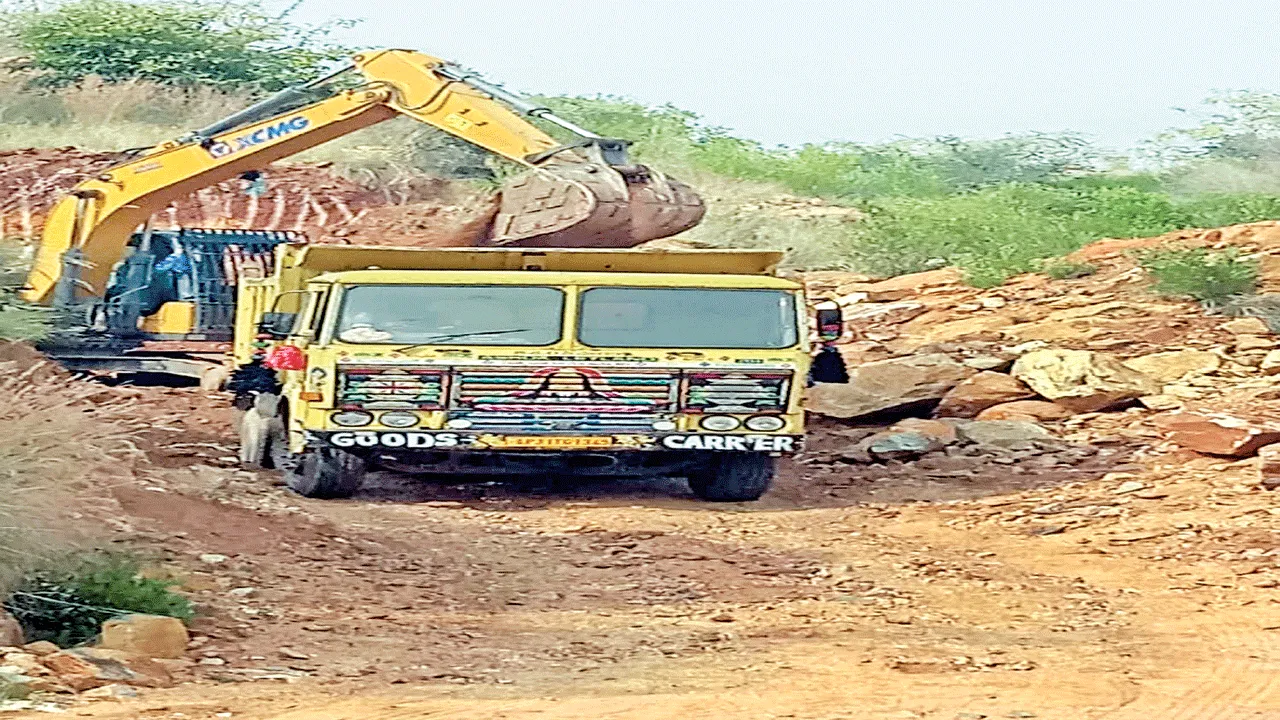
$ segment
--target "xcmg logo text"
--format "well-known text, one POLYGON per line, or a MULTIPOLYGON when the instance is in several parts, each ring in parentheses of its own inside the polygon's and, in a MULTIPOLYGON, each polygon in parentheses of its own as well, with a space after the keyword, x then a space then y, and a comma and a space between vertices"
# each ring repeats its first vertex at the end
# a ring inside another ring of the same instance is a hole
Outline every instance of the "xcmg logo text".
POLYGON ((214 158, 220 158, 293 133, 303 130, 309 126, 309 120, 303 116, 296 116, 277 123, 225 141, 217 141, 208 146, 207 150, 214 158))

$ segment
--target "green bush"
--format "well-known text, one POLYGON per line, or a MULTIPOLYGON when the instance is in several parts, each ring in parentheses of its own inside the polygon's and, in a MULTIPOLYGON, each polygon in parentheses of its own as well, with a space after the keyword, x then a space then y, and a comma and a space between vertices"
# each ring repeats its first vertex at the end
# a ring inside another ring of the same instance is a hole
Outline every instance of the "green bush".
POLYGON ((1211 228, 1243 223, 1280 219, 1280 196, 1254 193, 1233 194, 1221 193, 1205 195, 1183 202, 1182 206, 1190 215, 1190 226, 1211 228))
POLYGON ((103 557, 85 562, 69 571, 37 573, 29 576, 9 597, 3 606, 22 624, 28 640, 48 640, 64 647, 88 642, 98 634, 102 623, 109 618, 131 613, 163 615, 189 621, 195 614, 188 599, 170 590, 174 583, 141 576, 136 561, 117 557, 103 557))
POLYGON ((1234 296, 1252 294, 1256 288, 1258 277, 1258 264, 1256 260, 1242 257, 1233 250, 1216 252, 1201 248, 1166 248, 1152 250, 1137 254, 1140 263, 1154 281, 1153 289, 1162 295, 1193 298, 1202 302, 1218 302, 1234 296))
POLYGON ((1056 258, 1041 263, 1039 268, 1040 272, 1054 279, 1061 280, 1086 277, 1097 272, 1097 267, 1089 263, 1083 263, 1071 262, 1061 258, 1056 258))
POLYGON ((272 15, 256 0, 217 3, 181 0, 133 3, 129 0, 78 0, 41 9, 10 13, 0 17, 22 54, 30 56, 32 66, 47 84, 69 85, 94 75, 110 83, 143 79, 175 85, 211 85, 234 89, 274 90, 310 78, 327 62, 344 57, 347 50, 323 42, 327 28, 309 28, 290 23, 285 15, 272 15))

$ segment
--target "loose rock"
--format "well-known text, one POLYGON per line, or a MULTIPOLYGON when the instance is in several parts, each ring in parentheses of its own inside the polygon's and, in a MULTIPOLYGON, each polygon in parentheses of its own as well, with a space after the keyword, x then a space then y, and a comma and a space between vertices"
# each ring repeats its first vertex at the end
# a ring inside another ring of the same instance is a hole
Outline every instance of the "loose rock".
POLYGON ((1280 423, 1262 418, 1247 417, 1242 414, 1215 410, 1197 411, 1176 411, 1155 417, 1153 421, 1156 427, 1168 433, 1170 440, 1183 447, 1207 454, 1241 457, 1250 456, 1263 446, 1280 442, 1280 423))
POLYGON ((0 609, 0 646, 9 647, 17 647, 22 646, 25 642, 22 626, 12 615, 0 609))
POLYGON ((1258 468, 1259 482, 1266 489, 1273 490, 1280 486, 1280 444, 1271 444, 1261 447, 1257 452, 1259 460, 1258 468))
POLYGON ((29 653, 41 657, 58 652, 60 649, 57 645, 51 642, 42 640, 26 644, 22 648, 29 653))
POLYGON ((850 370, 850 381, 846 384, 819 384, 808 390, 806 401, 808 409, 816 413, 837 418, 854 418, 880 411, 903 407, 924 401, 941 399, 949 390, 978 372, 940 353, 909 356, 864 364, 850 370))
POLYGON ((1044 428, 1036 423, 1023 421, 975 421, 964 424, 958 428, 961 436, 968 441, 980 445, 1011 449, 1030 446, 1034 441, 1042 441, 1052 439, 1052 435, 1044 428))
POLYGON ((1212 352, 1196 350, 1177 350, 1146 355, 1125 361, 1123 365, 1140 372, 1161 383, 1171 383, 1191 377, 1207 374, 1218 370, 1222 362, 1220 357, 1212 352))
POLYGON ((1142 396, 1159 394, 1162 388, 1160 383, 1140 372, 1130 368, 1112 356, 1092 351, 1057 349, 1043 349, 1029 352, 1020 357, 1013 366, 1012 375, 1021 380, 1042 396, 1078 413, 1099 411, 1142 396))
POLYGON ((1056 403, 1036 400, 1023 400, 1001 404, 990 407, 978 414, 977 420, 1011 420, 1034 421, 1050 421, 1064 419, 1073 415, 1072 411, 1056 403))
POLYGON ((1242 317, 1226 322, 1221 325, 1222 329, 1236 335, 1266 335, 1270 333, 1270 330, 1264 321, 1259 318, 1253 317, 1242 317))
POLYGON ((1280 350, 1270 350, 1263 358, 1258 367, 1260 371, 1267 375, 1273 375, 1280 374, 1280 350))
POLYGON ((977 416, 981 411, 996 405, 1035 397, 1035 393, 1018 379, 1003 373, 983 371, 965 380, 950 390, 943 398, 935 412, 936 417, 948 417, 971 418, 977 416))
POLYGON ((133 688, 127 685, 119 684, 112 684, 88 690, 80 694, 80 698, 91 700, 104 700, 119 701, 138 697, 138 692, 133 688))
POLYGON ((142 687, 167 687, 172 685, 172 678, 162 665, 148 658, 120 651, 97 648, 76 648, 59 652, 42 659, 43 664, 56 675, 60 681, 75 690, 81 691, 114 683, 121 683, 142 687))
POLYGON ((156 658, 178 658, 183 656, 189 639, 185 625, 178 618, 141 614, 131 614, 103 622, 100 646, 107 649, 118 650, 156 658))

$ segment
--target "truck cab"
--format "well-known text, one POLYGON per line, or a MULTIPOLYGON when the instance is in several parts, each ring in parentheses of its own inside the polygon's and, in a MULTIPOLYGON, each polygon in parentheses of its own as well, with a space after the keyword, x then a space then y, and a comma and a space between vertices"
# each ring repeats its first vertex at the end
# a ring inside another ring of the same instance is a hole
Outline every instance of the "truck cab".
POLYGON ((242 459, 250 465, 277 466, 295 491, 312 497, 349 497, 371 467, 422 474, 685 476, 696 496, 713 501, 755 500, 767 490, 778 457, 801 449, 805 421, 800 401, 810 362, 807 312, 801 284, 775 276, 778 253, 747 251, 420 249, 282 245, 273 277, 241 280, 236 337, 237 369, 232 384, 242 408, 242 459))

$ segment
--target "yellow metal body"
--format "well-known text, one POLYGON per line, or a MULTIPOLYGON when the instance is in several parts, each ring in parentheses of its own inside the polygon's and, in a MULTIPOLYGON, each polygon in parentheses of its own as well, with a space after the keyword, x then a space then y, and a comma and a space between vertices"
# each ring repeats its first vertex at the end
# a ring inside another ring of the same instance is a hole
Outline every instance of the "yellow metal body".
POLYGON ((147 333, 165 335, 184 335, 190 333, 196 325, 196 304, 189 302, 168 302, 163 304, 157 312, 140 320, 140 329, 147 333))
MULTIPOLYGON (((350 430, 333 423, 337 370, 344 365, 388 364, 396 367, 483 368, 593 367, 667 371, 786 371, 793 376, 781 427, 764 435, 802 435, 805 419, 800 400, 810 358, 805 329, 807 322, 802 285, 773 275, 779 253, 752 251, 650 252, 646 251, 459 249, 421 250, 335 246, 282 245, 278 250, 276 274, 269 278, 241 280, 237 307, 235 363, 247 364, 255 353, 256 328, 263 313, 274 309, 300 313, 294 332, 285 342, 304 350, 308 369, 280 373, 289 410, 290 448, 297 453, 304 449, 306 433, 350 430), (389 284, 468 285, 533 285, 555 287, 566 292, 561 340, 549 346, 430 345, 417 347, 342 342, 323 329, 333 324, 343 291, 351 287, 389 284), (779 349, 592 348, 576 340, 578 296, 585 289, 609 286, 772 289, 795 293, 799 338, 793 346, 779 349), (322 306, 326 317, 316 316, 322 306)), ((441 430, 447 417, 444 411, 421 411, 417 431, 441 430)), ((673 416, 674 432, 701 433, 696 415, 673 416)), ((599 439, 610 444, 590 447, 625 449, 626 438, 599 439)), ((489 440, 495 450, 518 439, 495 436, 489 440)), ((723 436, 762 434, 741 428, 713 434, 723 436)), ((394 429, 375 423, 361 430, 384 431, 394 429)))
POLYGON ((471 88, 438 75, 431 70, 444 64, 441 59, 408 50, 382 50, 354 56, 355 65, 366 83, 307 106, 212 137, 210 144, 176 141, 164 143, 81 184, 55 206, 46 221, 42 241, 22 296, 30 302, 48 302, 62 271, 63 252, 76 247, 83 253, 85 264, 80 278, 84 293, 101 296, 110 274, 135 230, 171 202, 210 185, 239 176, 328 141, 400 115, 424 122, 521 164, 529 165, 528 156, 558 147, 558 143, 500 103, 471 88))

